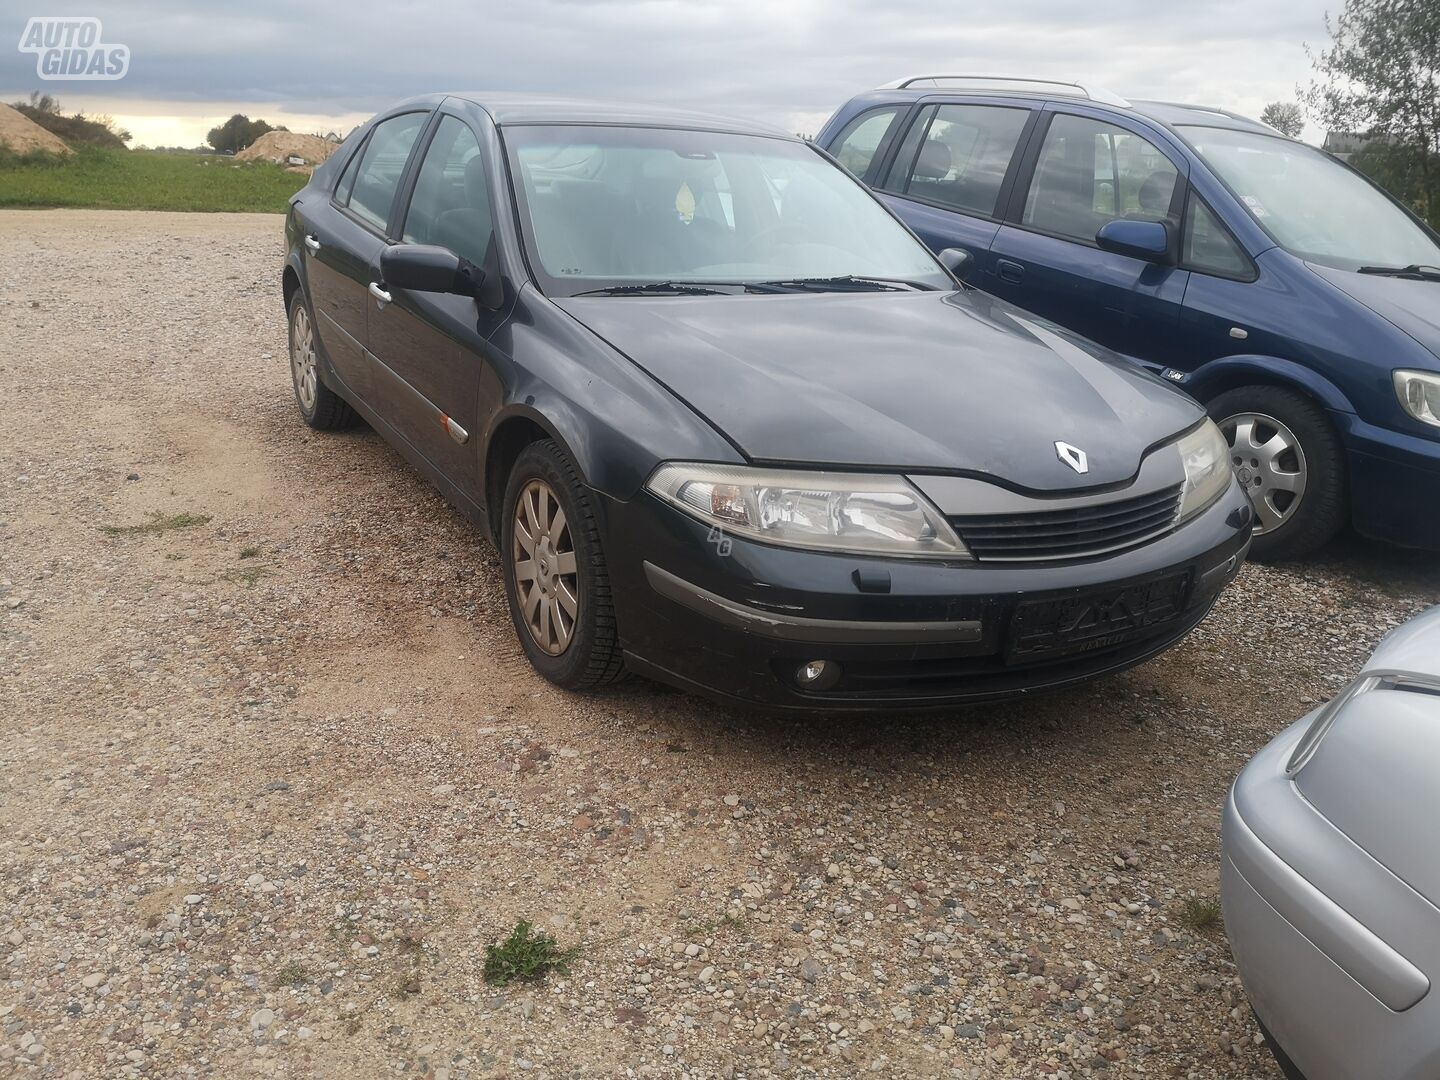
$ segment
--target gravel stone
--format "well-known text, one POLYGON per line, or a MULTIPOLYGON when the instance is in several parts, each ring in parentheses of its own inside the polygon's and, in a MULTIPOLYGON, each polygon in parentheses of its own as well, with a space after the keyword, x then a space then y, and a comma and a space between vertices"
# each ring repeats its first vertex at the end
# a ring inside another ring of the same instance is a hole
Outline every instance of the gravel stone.
POLYGON ((0 1073, 40 1077, 583 1076, 624 1077, 1273 1077, 1221 931, 1192 932, 1179 916, 1186 896, 1218 896, 1219 813, 1234 772, 1274 734, 1345 685, 1386 631, 1440 599, 1436 560, 1346 540, 1305 566, 1248 566, 1188 640, 1138 669, 1066 692, 935 716, 773 718, 727 708, 635 680, 598 695, 566 695, 532 673, 513 635, 494 549, 373 431, 311 432, 295 415, 280 289, 282 222, 278 216, 0 210, 0 1040, 0 1073), (485 983, 485 952, 522 918, 580 949, 568 971, 520 988, 485 983), (138 535, 106 535, 103 526, 142 524, 151 513, 209 516, 203 524, 138 535))

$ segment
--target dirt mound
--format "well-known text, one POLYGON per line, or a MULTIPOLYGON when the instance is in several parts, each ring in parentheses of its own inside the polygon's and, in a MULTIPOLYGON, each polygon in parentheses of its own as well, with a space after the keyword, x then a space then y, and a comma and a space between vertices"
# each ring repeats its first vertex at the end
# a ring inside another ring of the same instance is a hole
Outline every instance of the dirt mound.
POLYGON ((326 160, 338 145, 316 136, 282 131, 271 131, 262 136, 249 146, 235 155, 237 160, 266 160, 281 164, 315 166, 326 160), (292 157, 302 159, 298 162, 289 161, 292 157))
POLYGON ((8 105, 0 104, 0 144, 17 153, 24 154, 39 150, 57 154, 70 154, 70 148, 58 137, 8 105))

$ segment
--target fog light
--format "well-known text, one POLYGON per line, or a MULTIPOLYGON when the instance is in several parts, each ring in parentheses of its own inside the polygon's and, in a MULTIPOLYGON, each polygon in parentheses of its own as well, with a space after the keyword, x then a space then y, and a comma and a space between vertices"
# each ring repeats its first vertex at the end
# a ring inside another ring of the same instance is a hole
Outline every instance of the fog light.
POLYGON ((796 669, 795 680, 802 689, 811 690, 824 690, 833 687, 841 678, 841 666, 836 662, 822 659, 806 661, 796 669))

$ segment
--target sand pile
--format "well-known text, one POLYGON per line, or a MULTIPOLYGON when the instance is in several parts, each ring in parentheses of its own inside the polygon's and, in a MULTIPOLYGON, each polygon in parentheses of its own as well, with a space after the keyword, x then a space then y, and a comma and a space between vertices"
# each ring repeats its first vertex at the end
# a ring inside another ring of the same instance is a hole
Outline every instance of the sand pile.
POLYGON ((300 164, 312 167, 324 162, 339 145, 315 136, 282 131, 271 131, 262 136, 249 146, 235 155, 237 160, 266 160, 281 164, 298 164, 287 160, 292 157, 301 159, 300 164))
POLYGON ((17 153, 24 154, 39 150, 57 154, 70 154, 70 148, 58 137, 8 105, 0 104, 0 144, 17 153))

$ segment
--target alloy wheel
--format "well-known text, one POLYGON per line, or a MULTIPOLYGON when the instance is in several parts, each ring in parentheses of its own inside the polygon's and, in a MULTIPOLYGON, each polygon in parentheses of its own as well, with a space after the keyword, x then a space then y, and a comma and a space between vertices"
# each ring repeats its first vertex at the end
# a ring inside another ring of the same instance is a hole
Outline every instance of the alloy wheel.
POLYGON ((304 300, 296 302, 292 318, 291 347, 292 376, 299 401, 307 415, 313 413, 316 407, 318 387, 318 376, 312 324, 304 300))
POLYGON ((551 487, 544 480, 532 479, 525 485, 516 503, 513 526, 512 564, 522 619, 535 643, 548 655, 560 655, 567 649, 573 637, 579 612, 579 598, 576 554, 567 519, 551 487))
POLYGON ((1303 447, 1291 429, 1273 417, 1259 413, 1245 412, 1226 417, 1218 423, 1229 445, 1235 474, 1250 499, 1258 519, 1254 532, 1259 535, 1272 531, 1287 522, 1299 507, 1307 485, 1308 472, 1303 447))

